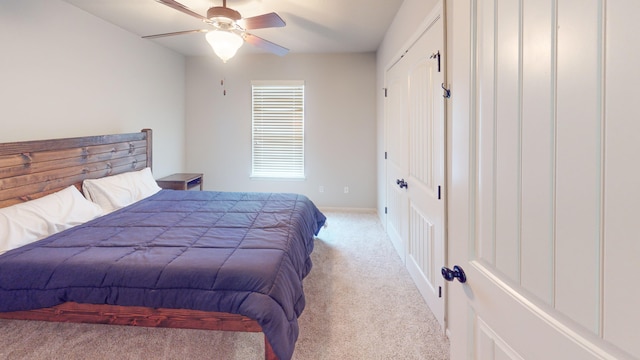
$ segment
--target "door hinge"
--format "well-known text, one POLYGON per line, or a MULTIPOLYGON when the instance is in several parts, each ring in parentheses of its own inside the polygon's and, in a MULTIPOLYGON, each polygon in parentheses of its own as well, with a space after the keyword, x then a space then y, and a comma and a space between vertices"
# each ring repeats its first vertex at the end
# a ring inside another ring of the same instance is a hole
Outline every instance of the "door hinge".
POLYGON ((439 286, 439 298, 442 298, 442 288, 443 287, 439 286))
POLYGON ((436 51, 438 52, 432 54, 430 57, 432 59, 437 59, 438 67, 438 72, 441 72, 441 55, 439 51, 436 51))
POLYGON ((441 200, 441 187, 439 184, 438 189, 438 200, 441 200))
POLYGON ((384 213, 387 214, 388 210, 388 209, 386 206, 384 209, 384 213))
POLYGON ((383 88, 384 92, 384 97, 386 98, 388 94, 387 92, 387 88, 383 88))
POLYGON ((384 159, 386 160, 388 155, 386 151, 384 153, 384 159))

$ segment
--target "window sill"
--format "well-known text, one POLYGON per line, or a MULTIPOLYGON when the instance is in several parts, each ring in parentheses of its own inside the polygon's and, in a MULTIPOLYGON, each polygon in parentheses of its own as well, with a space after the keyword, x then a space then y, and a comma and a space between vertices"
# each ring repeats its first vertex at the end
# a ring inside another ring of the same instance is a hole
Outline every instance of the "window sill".
POLYGON ((303 176, 290 177, 280 176, 271 176, 255 175, 251 175, 250 178, 251 180, 272 181, 305 181, 307 177, 303 176))

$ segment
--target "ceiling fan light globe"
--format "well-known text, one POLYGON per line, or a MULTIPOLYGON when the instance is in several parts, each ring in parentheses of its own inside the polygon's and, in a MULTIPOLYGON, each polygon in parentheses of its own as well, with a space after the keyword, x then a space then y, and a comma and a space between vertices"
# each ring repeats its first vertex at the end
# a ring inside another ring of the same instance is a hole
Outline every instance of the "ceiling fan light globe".
POLYGON ((233 32, 218 30, 214 31, 211 31, 206 34, 206 39, 218 57, 219 57, 225 62, 234 56, 243 43, 243 39, 240 35, 233 32))

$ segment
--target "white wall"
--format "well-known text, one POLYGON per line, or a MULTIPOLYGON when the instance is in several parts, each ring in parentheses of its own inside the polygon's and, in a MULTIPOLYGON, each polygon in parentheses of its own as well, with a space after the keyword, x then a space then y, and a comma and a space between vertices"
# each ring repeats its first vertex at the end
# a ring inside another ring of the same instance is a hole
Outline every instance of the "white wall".
POLYGON ((146 128, 154 129, 154 172, 157 177, 182 170, 184 159, 184 57, 136 36, 66 3, 56 0, 1 0, 0 8, 0 142, 133 132, 146 128))
POLYGON ((385 74, 390 65, 397 60, 410 44, 407 43, 409 38, 413 37, 420 26, 424 21, 438 2, 438 0, 404 0, 385 36, 385 37, 377 52, 376 71, 376 106, 377 120, 376 124, 377 134, 377 148, 376 152, 377 172, 376 176, 378 180, 377 185, 377 209, 385 225, 384 216, 384 208, 386 205, 386 194, 384 185, 385 173, 384 155, 385 149, 384 126, 384 93, 382 90, 385 86, 385 74))
POLYGON ((204 173, 204 187, 208 190, 297 192, 308 196, 320 207, 375 208, 376 200, 375 186, 376 178, 375 53, 360 54, 291 54, 281 57, 265 54, 249 54, 237 57, 224 64, 218 58, 192 57, 187 59, 187 84, 186 89, 187 123, 186 128, 187 170, 204 173), (251 80, 305 80, 305 163, 306 181, 250 180, 251 162, 251 80), (324 193, 319 192, 319 186, 324 186, 324 193), (350 190, 348 194, 343 191, 346 185, 350 190), (225 87, 219 84, 225 78, 225 87), (227 95, 222 94, 226 87, 227 95))

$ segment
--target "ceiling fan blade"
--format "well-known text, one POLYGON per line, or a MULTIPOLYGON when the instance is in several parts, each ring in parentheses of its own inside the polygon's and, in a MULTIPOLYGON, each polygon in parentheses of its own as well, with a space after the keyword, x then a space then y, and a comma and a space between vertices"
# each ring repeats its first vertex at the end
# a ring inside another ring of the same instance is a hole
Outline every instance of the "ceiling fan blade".
POLYGON ((249 30, 256 29, 275 27, 284 27, 286 24, 280 16, 274 12, 265 14, 248 18, 244 18, 243 21, 245 25, 245 29, 249 30))
POLYGON ((204 29, 200 29, 198 30, 191 30, 175 32, 159 34, 144 36, 142 38, 150 39, 164 37, 170 36, 187 34, 194 33, 205 33, 211 31, 209 30, 204 29))
POLYGON ((158 2, 177 10, 186 14, 197 18, 201 20, 205 21, 209 20, 207 18, 191 10, 185 6, 178 2, 173 0, 155 0, 158 2))
POLYGON ((290 51, 288 49, 264 39, 248 33, 245 33, 244 37, 245 41, 253 45, 280 56, 286 55, 290 51))

